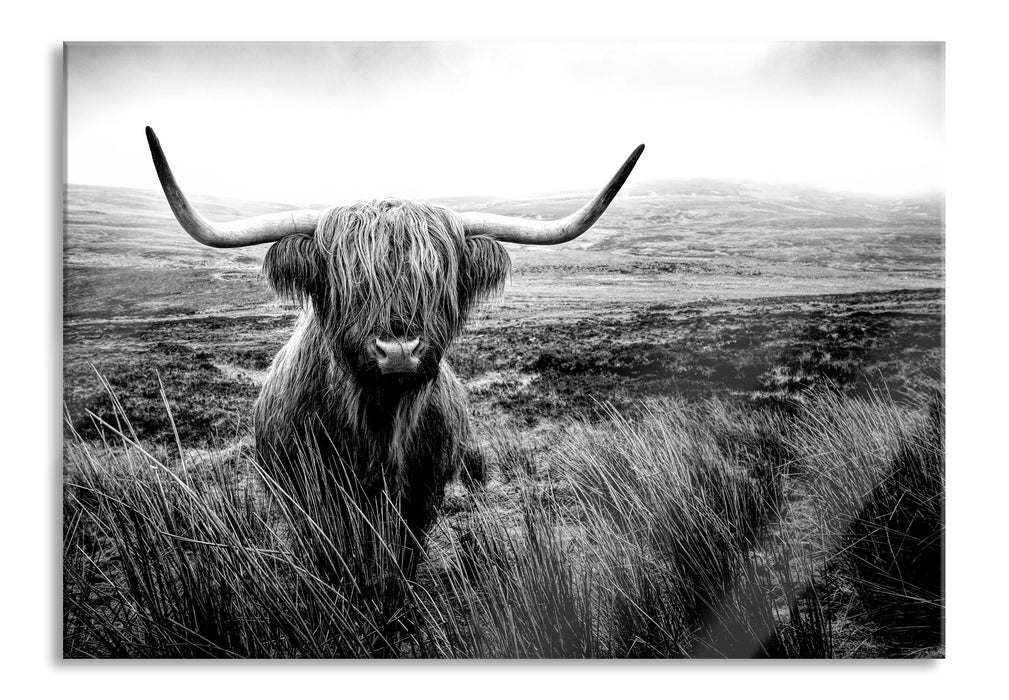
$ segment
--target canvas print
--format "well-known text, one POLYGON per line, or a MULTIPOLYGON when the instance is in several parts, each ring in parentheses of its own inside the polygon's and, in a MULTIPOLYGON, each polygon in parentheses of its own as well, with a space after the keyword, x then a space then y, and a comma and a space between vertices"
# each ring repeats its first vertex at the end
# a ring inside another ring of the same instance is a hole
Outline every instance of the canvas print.
POLYGON ((63 653, 66 658, 938 658, 944 657, 944 46, 938 43, 567 42, 73 43, 65 45, 66 112, 63 253, 63 653))

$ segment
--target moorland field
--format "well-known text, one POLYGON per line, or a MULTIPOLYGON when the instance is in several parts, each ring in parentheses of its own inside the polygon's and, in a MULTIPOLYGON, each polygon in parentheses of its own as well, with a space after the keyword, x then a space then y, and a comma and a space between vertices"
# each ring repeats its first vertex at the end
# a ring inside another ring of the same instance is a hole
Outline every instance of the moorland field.
MULTIPOLYGON (((629 186, 595 228, 574 242, 551 248, 508 245, 514 268, 503 296, 479 307, 448 357, 469 391, 478 462, 451 490, 417 581, 397 580, 377 525, 325 532, 319 541, 304 539, 291 504, 258 473, 251 452, 251 405, 273 356, 290 335, 298 309, 275 299, 259 269, 267 246, 225 251, 203 248, 179 229, 160 192, 70 185, 66 192, 64 244, 64 651, 67 656, 913 656, 943 655, 943 206, 941 198, 886 199, 744 183, 677 181, 629 186), (320 548, 344 551, 339 564, 320 562, 320 548)), ((450 208, 553 218, 578 208, 586 193, 573 192, 520 200, 445 198, 450 208)), ((193 203, 211 219, 228 220, 293 206, 195 197, 193 203)))

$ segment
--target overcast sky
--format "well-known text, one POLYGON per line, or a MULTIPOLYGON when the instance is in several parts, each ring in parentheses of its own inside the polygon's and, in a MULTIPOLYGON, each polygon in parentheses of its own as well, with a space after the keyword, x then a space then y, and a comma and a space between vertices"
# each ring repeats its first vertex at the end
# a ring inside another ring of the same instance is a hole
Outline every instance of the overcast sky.
POLYGON ((387 196, 420 197, 479 194, 504 196, 602 185, 639 142, 648 146, 633 176, 637 179, 696 177, 742 178, 889 194, 942 189, 944 140, 943 53, 942 44, 564 42, 489 43, 187 44, 70 44, 67 49, 68 182, 153 188, 158 186, 142 131, 147 124, 156 129, 181 185, 188 192, 287 202, 329 204, 387 196))

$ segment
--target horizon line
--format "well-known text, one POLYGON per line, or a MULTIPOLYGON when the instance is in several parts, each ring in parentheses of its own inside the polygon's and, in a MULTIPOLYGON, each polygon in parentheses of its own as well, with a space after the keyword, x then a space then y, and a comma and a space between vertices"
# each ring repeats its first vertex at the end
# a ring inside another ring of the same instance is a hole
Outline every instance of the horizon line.
MULTIPOLYGON (((842 188, 834 188, 785 180, 764 180, 742 177, 686 176, 655 177, 636 183, 630 187, 641 187, 650 184, 699 182, 732 185, 750 185, 860 197, 892 200, 907 199, 945 199, 946 185, 885 192, 842 188)), ((471 198, 508 202, 526 199, 539 199, 558 198, 586 194, 590 196, 597 190, 589 187, 580 187, 509 195, 499 195, 475 192, 411 197, 399 197, 391 195, 351 199, 341 202, 325 204, 319 202, 274 200, 238 195, 200 192, 186 193, 189 198, 210 198, 235 200, 253 203, 280 204, 295 206, 336 206, 354 201, 368 201, 389 198, 428 202, 449 199, 471 198)), ((64 187, 90 187, 112 189, 134 190, 164 195, 161 187, 145 187, 133 185, 103 184, 88 182, 64 182, 64 187)), ((650 196, 646 195, 632 195, 622 190, 616 198, 650 196)))

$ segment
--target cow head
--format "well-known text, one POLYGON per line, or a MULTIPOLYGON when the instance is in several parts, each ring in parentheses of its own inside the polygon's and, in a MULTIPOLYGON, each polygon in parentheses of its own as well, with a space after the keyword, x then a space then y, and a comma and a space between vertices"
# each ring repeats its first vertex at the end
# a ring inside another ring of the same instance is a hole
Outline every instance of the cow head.
POLYGON ((278 293, 309 303, 335 356, 360 383, 407 387, 435 377, 443 354, 461 330, 471 306, 503 285, 509 269, 509 259, 501 244, 485 235, 467 235, 462 220, 450 210, 394 199, 331 208, 321 213, 314 233, 289 235, 276 242, 267 253, 264 266, 268 280, 278 293))
POLYGON ((639 145, 610 182, 592 201, 567 218, 548 222, 478 213, 456 213, 442 208, 393 199, 330 208, 322 212, 303 210, 267 215, 224 224, 210 223, 191 207, 178 186, 154 132, 146 128, 154 163, 170 206, 182 227, 199 242, 216 247, 234 247, 273 242, 263 265, 269 282, 278 293, 308 304, 331 347, 333 355, 360 384, 401 387, 416 386, 435 378, 442 356, 462 328, 473 304, 502 287, 509 270, 509 258, 499 241, 538 245, 562 243, 581 235, 601 216, 628 176, 644 147, 639 145))

